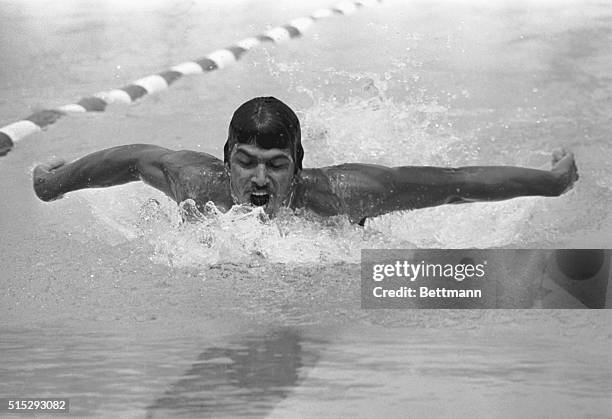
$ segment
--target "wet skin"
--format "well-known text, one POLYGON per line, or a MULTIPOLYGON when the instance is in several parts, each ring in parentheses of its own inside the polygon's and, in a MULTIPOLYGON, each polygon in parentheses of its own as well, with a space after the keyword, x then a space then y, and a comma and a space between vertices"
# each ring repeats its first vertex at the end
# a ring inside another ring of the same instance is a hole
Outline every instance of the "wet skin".
POLYGON ((162 191, 177 202, 192 198, 201 209, 210 200, 224 211, 237 203, 263 206, 268 214, 274 214, 280 207, 305 208, 324 216, 346 214, 351 221, 362 224, 364 219, 395 211, 422 208, 445 204, 503 200, 521 196, 558 196, 570 189, 578 178, 573 154, 560 149, 553 154, 551 171, 505 166, 481 166, 454 168, 422 167, 407 166, 395 167, 354 163, 296 171, 292 157, 288 150, 276 149, 263 149, 254 145, 238 144, 231 152, 228 165, 210 154, 186 150, 175 151, 153 145, 133 144, 99 151, 67 164, 61 159, 36 166, 33 175, 34 188, 38 197, 46 202, 57 199, 67 192, 85 188, 104 187, 140 180, 162 191))
POLYGON ((295 170, 295 165, 289 150, 273 149, 266 150, 253 145, 236 144, 230 155, 230 161, 226 168, 229 173, 231 195, 235 204, 252 204, 256 206, 264 206, 267 213, 274 214, 281 206, 288 206, 292 190, 295 170))

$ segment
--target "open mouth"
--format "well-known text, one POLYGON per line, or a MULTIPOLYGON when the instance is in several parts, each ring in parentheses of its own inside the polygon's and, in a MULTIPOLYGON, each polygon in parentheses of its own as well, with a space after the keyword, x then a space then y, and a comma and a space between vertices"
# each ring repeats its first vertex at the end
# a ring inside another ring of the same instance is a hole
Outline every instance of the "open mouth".
POLYGON ((269 203, 270 196, 268 193, 264 192, 255 192, 250 194, 250 201, 252 205, 259 206, 264 206, 269 203))

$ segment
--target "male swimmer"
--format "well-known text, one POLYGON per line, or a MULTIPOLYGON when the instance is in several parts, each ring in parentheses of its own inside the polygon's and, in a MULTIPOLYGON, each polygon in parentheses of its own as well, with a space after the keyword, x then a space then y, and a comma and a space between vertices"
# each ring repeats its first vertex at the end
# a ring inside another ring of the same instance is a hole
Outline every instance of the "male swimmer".
POLYGON ((192 198, 200 210, 209 200, 225 211, 235 204, 247 204, 264 207, 265 212, 272 215, 281 207, 304 208, 324 216, 346 214, 351 221, 364 225, 365 219, 394 211, 414 209, 444 204, 502 200, 522 196, 558 196, 571 188, 578 176, 573 154, 562 150, 554 152, 551 171, 502 166, 480 166, 456 168, 416 167, 407 166, 395 167, 354 163, 318 168, 303 169, 302 162, 304 153, 301 143, 300 123, 296 115, 286 104, 272 97, 260 97, 247 101, 236 110, 230 122, 228 138, 224 148, 224 161, 205 153, 194 151, 175 151, 154 145, 138 144, 120 146, 96 152, 68 164, 61 160, 39 165, 34 169, 33 181, 36 194, 43 202, 58 199, 65 193, 84 188, 105 187, 141 180, 160 190, 179 203, 192 198))

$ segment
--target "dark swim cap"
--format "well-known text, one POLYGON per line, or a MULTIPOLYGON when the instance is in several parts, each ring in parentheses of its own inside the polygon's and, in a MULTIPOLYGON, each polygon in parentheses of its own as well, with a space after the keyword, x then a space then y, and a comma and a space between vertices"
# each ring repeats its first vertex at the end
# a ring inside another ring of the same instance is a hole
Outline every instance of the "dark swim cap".
POLYGON ((293 157, 296 172, 302 169, 302 162, 304 153, 301 143, 301 134, 299 121, 292 109, 279 100, 273 97, 257 97, 246 102, 235 111, 230 122, 227 142, 224 147, 224 161, 229 165, 230 154, 236 143, 255 145, 265 149, 289 149, 293 157))

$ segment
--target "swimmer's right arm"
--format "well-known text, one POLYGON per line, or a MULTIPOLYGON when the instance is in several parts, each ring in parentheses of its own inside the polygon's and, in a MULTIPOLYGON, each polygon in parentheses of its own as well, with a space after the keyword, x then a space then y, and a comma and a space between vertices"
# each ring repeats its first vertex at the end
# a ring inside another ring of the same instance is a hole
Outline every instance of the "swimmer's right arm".
POLYGON ((80 189, 106 187, 142 180, 172 197, 170 187, 163 171, 163 157, 176 152, 159 146, 142 144, 134 144, 115 147, 93 153, 70 163, 60 159, 56 159, 35 167, 33 173, 33 185, 37 196, 44 201, 52 201, 60 198, 66 193, 80 189))

